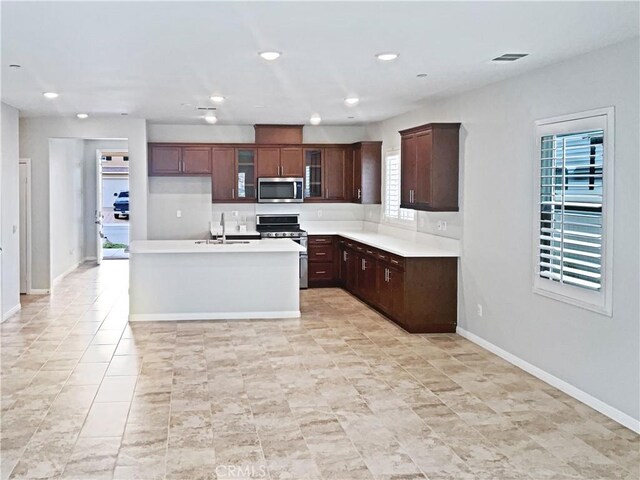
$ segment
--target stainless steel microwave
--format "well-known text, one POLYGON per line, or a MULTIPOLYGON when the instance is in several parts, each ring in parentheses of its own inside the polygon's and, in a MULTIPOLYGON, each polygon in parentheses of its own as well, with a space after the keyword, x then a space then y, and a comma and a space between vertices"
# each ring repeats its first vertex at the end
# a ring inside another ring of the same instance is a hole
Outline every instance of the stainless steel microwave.
POLYGON ((303 177, 262 177, 258 179, 258 203, 299 203, 303 202, 303 177))

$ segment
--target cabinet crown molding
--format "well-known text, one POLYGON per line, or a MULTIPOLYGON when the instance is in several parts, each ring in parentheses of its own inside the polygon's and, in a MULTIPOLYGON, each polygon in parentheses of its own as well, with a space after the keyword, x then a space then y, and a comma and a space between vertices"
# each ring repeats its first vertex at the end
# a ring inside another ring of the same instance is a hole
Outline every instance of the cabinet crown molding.
POLYGON ((413 127, 399 131, 400 135, 405 135, 413 133, 427 130, 438 129, 459 129, 462 123, 429 123, 418 126, 413 127))

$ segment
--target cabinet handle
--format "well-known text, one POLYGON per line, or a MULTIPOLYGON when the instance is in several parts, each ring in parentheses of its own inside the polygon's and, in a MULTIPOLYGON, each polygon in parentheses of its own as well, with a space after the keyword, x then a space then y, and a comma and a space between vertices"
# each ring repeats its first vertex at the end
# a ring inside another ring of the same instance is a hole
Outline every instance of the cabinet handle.
POLYGON ((329 190, 328 188, 329 187, 325 188, 325 198, 329 198, 329 190))
POLYGON ((366 269, 366 259, 362 259, 362 270, 365 271, 366 269))
POLYGON ((399 261, 392 259, 391 258, 391 263, 397 264, 401 263, 399 261))
POLYGON ((315 255, 319 256, 323 256, 326 255, 326 252, 316 252, 315 255))
POLYGON ((362 189, 358 188, 358 199, 361 199, 361 190, 362 189))
POLYGON ((385 268, 385 282, 386 282, 390 281, 388 279, 388 275, 389 271, 388 268, 385 268))
POLYGON ((373 251, 369 250, 367 250, 365 251, 369 254, 373 254, 373 251))
POLYGON ((320 274, 324 274, 327 272, 325 271, 318 271, 315 273, 320 274))
POLYGON ((232 188, 232 191, 231 198, 233 198, 234 200, 235 196, 235 188, 232 188))
POLYGON ((348 255, 346 251, 343 251, 343 261, 347 261, 348 255))

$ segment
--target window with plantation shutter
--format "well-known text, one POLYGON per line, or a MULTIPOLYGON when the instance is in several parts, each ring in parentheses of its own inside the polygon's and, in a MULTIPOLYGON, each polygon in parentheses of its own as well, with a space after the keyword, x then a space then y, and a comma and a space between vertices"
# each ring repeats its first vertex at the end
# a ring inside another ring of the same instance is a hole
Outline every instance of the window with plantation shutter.
POLYGON ((389 223, 394 223, 415 224, 415 212, 412 210, 400 208, 401 193, 400 190, 400 153, 397 151, 387 152, 385 157, 384 170, 384 214, 385 220, 389 223))
POLYGON ((605 313, 611 314, 610 295, 610 264, 609 259, 611 236, 611 188, 608 179, 612 178, 613 156, 612 128, 613 111, 607 110, 538 122, 537 127, 538 152, 536 173, 538 178, 536 224, 534 229, 536 233, 535 278, 534 287, 537 292, 605 313))

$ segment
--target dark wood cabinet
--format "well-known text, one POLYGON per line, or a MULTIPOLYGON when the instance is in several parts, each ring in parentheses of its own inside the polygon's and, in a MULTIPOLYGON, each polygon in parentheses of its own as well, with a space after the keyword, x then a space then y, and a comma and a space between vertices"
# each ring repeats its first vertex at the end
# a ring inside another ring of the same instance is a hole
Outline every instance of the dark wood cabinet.
POLYGON ((275 147, 257 148, 257 167, 258 177, 275 177, 280 176, 280 149, 275 147))
POLYGON ((203 174, 207 175, 211 173, 211 148, 207 147, 184 147, 182 150, 182 173, 187 174, 203 174))
POLYGON ((333 236, 324 235, 318 236, 308 236, 308 281, 310 287, 325 287, 336 286, 339 281, 339 267, 340 269, 338 243, 333 236))
POLYGON ((401 207, 411 209, 433 211, 458 211, 459 139, 460 123, 433 123, 401 131, 401 207))
POLYGON ((303 152, 302 148, 296 147, 285 147, 280 149, 280 164, 281 176, 288 177, 303 177, 303 152))
POLYGON ((149 175, 154 176, 179 176, 183 175, 196 176, 209 176, 211 173, 211 147, 205 146, 192 146, 150 145, 148 155, 149 175))
MULTIPOLYGON (((340 144, 275 144, 241 144, 149 143, 148 172, 149 176, 212 176, 212 185, 216 190, 212 195, 212 202, 255 202, 257 197, 256 185, 258 177, 303 177, 305 201, 343 203, 347 202, 366 203, 381 203, 381 142, 360 142, 352 145, 340 144), (233 167, 229 156, 233 157, 233 167)), ((265 131, 278 132, 278 128, 265 131)))
POLYGON ((387 316, 396 323, 411 333, 432 333, 455 332, 457 321, 457 257, 417 257, 405 258, 364 244, 339 237, 337 243, 339 248, 338 277, 337 284, 358 297, 387 316))
POLYGON ((350 197, 351 188, 347 185, 349 176, 347 166, 351 164, 348 162, 346 148, 342 147, 330 147, 324 149, 324 163, 323 167, 324 177, 324 200, 342 201, 346 200, 348 196, 350 197))
POLYGON ((352 200, 355 203, 368 204, 381 204, 381 176, 382 172, 381 155, 382 142, 360 142, 352 145, 353 170, 353 179, 352 200))
POLYGON ((214 147, 212 150, 212 170, 211 174, 212 196, 212 201, 217 202, 234 201, 236 194, 236 169, 235 148, 223 147, 218 148, 214 147))

